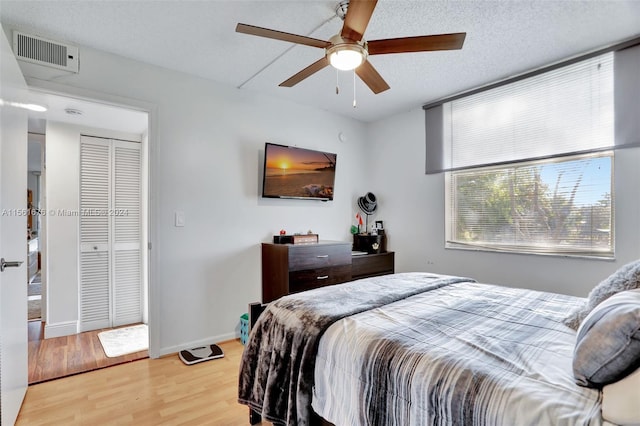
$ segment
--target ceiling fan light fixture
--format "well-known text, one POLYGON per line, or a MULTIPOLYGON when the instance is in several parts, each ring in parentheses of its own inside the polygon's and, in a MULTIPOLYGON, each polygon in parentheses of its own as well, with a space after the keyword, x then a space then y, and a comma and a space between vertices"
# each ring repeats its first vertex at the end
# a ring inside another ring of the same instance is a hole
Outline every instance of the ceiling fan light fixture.
POLYGON ((355 69, 363 63, 364 59, 360 52, 353 50, 343 49, 345 50, 337 50, 333 52, 329 55, 329 60, 332 66, 340 70, 346 71, 355 69))
MULTIPOLYGON (((236 27, 236 32, 318 48, 325 49, 325 55, 278 85, 282 87, 292 87, 321 70, 330 65, 339 70, 357 70, 352 74, 355 82, 356 74, 374 94, 382 93, 390 88, 388 84, 367 59, 369 54, 376 55, 461 49, 466 36, 465 32, 457 33, 394 38, 365 41, 363 37, 378 0, 341 0, 335 13, 343 22, 342 29, 328 40, 323 40, 301 35, 239 23, 236 27)), ((355 98, 356 83, 354 83, 354 108, 356 107, 355 98)), ((247 82, 240 84, 241 88, 247 82)), ((338 85, 335 92, 338 93, 338 85)))
POLYGON ((360 44, 352 42, 353 43, 338 43, 333 45, 326 49, 326 55, 331 65, 335 68, 345 71, 352 70, 360 66, 367 58, 367 49, 360 44))

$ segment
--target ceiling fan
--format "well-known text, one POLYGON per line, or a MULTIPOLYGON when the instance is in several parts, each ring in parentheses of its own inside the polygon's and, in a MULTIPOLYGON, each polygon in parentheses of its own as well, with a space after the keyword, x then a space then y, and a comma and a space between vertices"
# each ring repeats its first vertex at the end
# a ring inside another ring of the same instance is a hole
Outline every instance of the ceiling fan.
POLYGON ((348 6, 341 32, 333 36, 327 41, 265 28, 239 23, 236 28, 236 32, 290 42, 325 49, 325 56, 308 66, 280 84, 281 87, 292 87, 317 72, 330 65, 341 70, 353 70, 376 95, 390 88, 386 82, 367 59, 370 55, 462 49, 466 33, 458 33, 384 39, 367 41, 362 38, 378 0, 351 0, 340 4, 339 9, 348 2, 348 6))

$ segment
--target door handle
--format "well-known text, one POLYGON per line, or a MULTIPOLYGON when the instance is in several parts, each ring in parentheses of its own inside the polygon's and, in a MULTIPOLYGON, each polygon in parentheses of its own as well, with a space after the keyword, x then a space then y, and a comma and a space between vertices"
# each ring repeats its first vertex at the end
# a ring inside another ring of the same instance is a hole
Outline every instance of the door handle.
POLYGON ((4 257, 3 259, 2 257, 0 260, 0 272, 3 272, 6 267, 18 267, 24 262, 20 261, 5 261, 4 257))

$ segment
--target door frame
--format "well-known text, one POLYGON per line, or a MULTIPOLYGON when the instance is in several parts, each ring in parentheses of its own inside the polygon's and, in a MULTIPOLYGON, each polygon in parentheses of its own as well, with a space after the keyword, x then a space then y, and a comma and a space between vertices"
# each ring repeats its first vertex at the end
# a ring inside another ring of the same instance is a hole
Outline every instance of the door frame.
POLYGON ((27 83, 31 92, 44 95, 49 94, 127 109, 146 113, 148 118, 147 129, 147 134, 142 136, 142 153, 143 159, 142 172, 147 190, 146 199, 146 218, 147 224, 144 230, 146 234, 147 256, 147 266, 144 272, 146 279, 143 284, 147 293, 149 338, 149 358, 160 358, 160 294, 160 290, 157 286, 158 266, 158 250, 155 243, 158 238, 158 199, 159 191, 156 184, 158 180, 157 167, 158 162, 157 135, 157 126, 158 108, 156 104, 142 101, 74 87, 52 82, 27 78, 27 83))

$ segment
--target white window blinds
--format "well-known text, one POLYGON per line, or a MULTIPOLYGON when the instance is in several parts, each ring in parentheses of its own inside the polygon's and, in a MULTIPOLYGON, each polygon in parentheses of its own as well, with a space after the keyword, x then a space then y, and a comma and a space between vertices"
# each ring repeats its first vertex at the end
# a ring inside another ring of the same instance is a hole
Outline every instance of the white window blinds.
POLYGON ((447 247, 528 253, 610 257, 614 255, 613 210, 613 153, 609 151, 604 153, 580 155, 553 160, 545 160, 451 172, 448 179, 447 247))
POLYGON ((457 169, 478 165, 501 164, 530 159, 547 158, 569 153, 594 151, 613 146, 614 133, 613 96, 613 52, 504 86, 450 102, 444 108, 445 129, 448 129, 450 140, 449 158, 450 168, 457 169))
POLYGON ((605 53, 468 95, 458 97, 426 110, 427 142, 427 173, 446 171, 446 247, 544 254, 590 256, 610 258, 614 256, 614 149, 640 146, 640 104, 637 98, 640 88, 640 45, 618 51, 605 53))
POLYGON ((636 44, 566 65, 535 73, 475 91, 468 95, 460 95, 424 107, 426 115, 426 174, 478 167, 505 164, 640 146, 640 45, 636 44))

